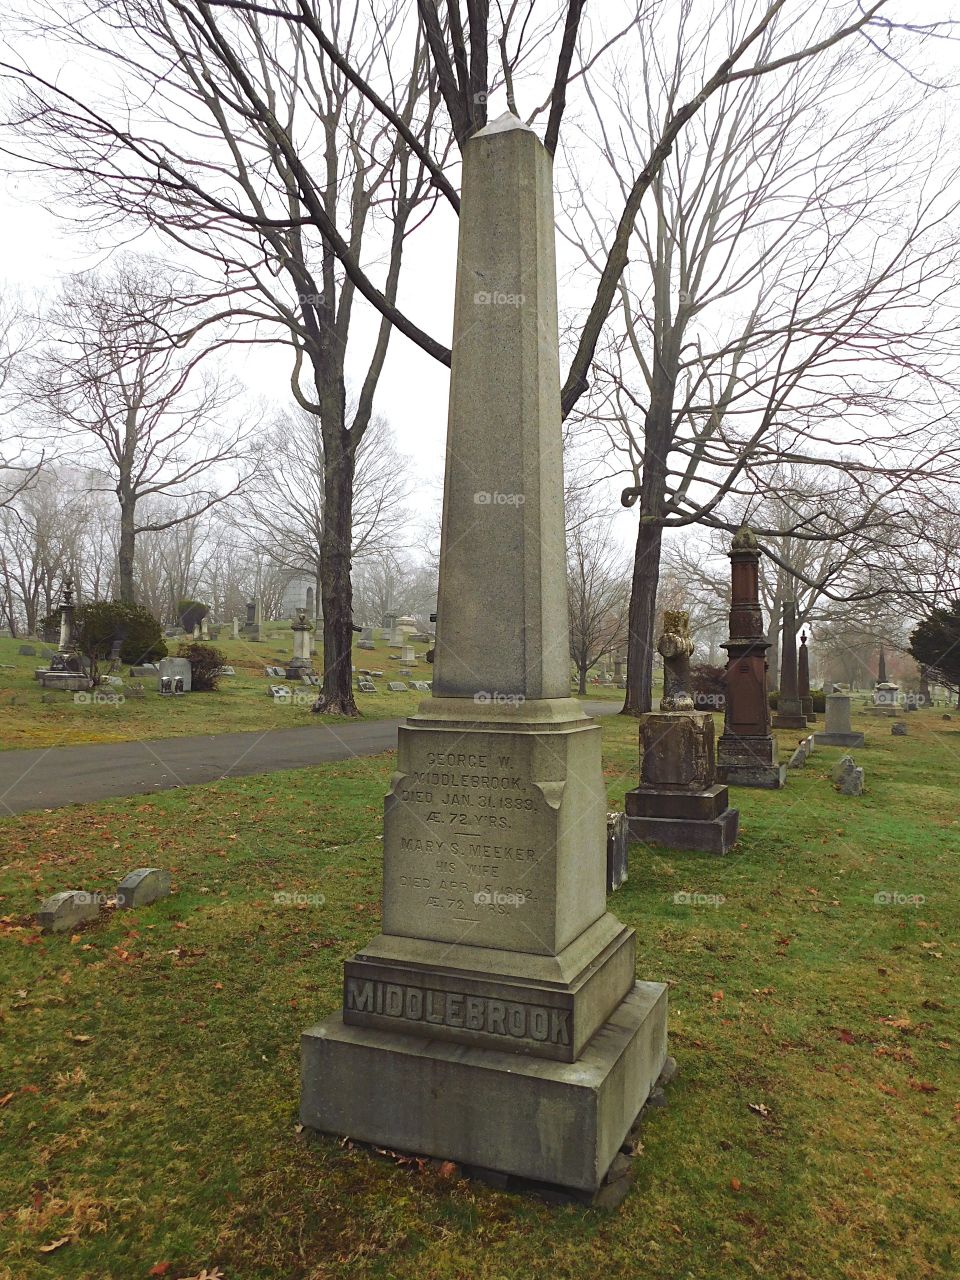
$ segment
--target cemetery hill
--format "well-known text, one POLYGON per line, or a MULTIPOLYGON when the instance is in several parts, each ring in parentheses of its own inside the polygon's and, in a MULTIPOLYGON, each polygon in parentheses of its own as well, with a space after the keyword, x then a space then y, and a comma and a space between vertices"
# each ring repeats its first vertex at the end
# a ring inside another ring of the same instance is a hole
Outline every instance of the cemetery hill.
POLYGON ((5 245, 0 360, 0 1280, 525 1280, 529 1276, 801 1280, 950 1280, 958 1275, 960 720, 960 348, 956 332, 960 191, 946 118, 957 107, 957 33, 946 3, 760 0, 654 5, 395 3, 38 3, 9 23, 2 77, 5 245))

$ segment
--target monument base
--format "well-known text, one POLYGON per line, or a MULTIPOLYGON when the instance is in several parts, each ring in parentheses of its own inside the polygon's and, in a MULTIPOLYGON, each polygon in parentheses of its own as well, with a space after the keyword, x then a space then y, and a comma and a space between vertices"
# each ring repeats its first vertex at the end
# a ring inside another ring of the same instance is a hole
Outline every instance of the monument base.
POLYGON ((773 728, 778 729, 801 729, 807 727, 807 718, 803 713, 794 714, 787 712, 774 714, 771 723, 773 728))
POLYGON ((660 1074, 667 1057, 667 985, 638 981, 574 1063, 565 1063, 345 1024, 339 1012, 304 1032, 301 1041, 302 1090, 300 1120, 305 1127, 397 1150, 414 1152, 547 1183, 592 1192, 600 1188, 624 1140, 660 1074))
POLYGON ((660 790, 641 786, 627 793, 624 801, 631 840, 663 844, 673 848, 720 853, 727 853, 737 839, 739 827, 739 811, 729 808, 727 786, 716 785, 706 790, 694 792, 660 790))
POLYGON ((718 742, 717 769, 718 780, 723 784, 770 789, 779 789, 786 784, 786 765, 777 762, 777 744, 772 736, 754 737, 738 736, 724 733, 718 742))
POLYGON ((863 733, 855 733, 819 732, 814 735, 816 745, 821 746, 855 747, 862 748, 865 742, 863 733))
POLYGON ((46 670, 39 673, 38 678, 42 688, 49 690, 58 690, 70 692, 85 691, 92 687, 90 677, 84 673, 78 672, 51 670, 46 670))

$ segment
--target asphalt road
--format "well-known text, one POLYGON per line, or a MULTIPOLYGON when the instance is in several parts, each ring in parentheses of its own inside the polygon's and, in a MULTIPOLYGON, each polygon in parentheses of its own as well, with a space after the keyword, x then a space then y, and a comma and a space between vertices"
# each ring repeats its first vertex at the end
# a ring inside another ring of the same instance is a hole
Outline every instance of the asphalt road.
MULTIPOLYGON (((0 816, 36 809, 45 809, 210 782, 224 778, 301 768, 324 762, 380 753, 395 749, 399 720, 369 720, 333 725, 321 724, 260 732, 247 732, 23 750, 0 751, 0 816)), ((611 714, 621 709, 618 702, 584 702, 584 709, 591 715, 611 714)))

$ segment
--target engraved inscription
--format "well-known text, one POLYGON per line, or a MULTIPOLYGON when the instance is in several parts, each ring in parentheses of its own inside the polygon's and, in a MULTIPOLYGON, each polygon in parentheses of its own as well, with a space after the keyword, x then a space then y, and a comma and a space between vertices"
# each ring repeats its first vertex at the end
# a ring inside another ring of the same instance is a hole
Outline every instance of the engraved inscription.
POLYGON ((564 1046, 570 1045, 570 1011, 517 1002, 370 979, 347 977, 344 1004, 347 1011, 388 1017, 473 1031, 515 1039, 524 1039, 564 1046))

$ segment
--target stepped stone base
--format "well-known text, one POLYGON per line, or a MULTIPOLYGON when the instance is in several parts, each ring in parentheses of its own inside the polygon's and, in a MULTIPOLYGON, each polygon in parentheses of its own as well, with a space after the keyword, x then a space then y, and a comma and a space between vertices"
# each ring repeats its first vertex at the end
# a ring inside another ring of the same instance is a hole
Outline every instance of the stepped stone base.
POLYGON ((301 1041, 302 1085, 300 1121, 306 1127, 397 1150, 409 1151, 550 1184, 594 1193, 601 1188, 629 1131, 663 1069, 667 1056, 667 989, 665 984, 638 981, 573 1064, 366 1027, 346 1025, 338 1012, 305 1032, 301 1041))
POLYGON ((627 793, 625 803, 631 840, 663 844, 673 848, 725 853, 736 843, 739 827, 739 811, 728 808, 728 787, 717 785, 702 791, 694 792, 660 790, 641 786, 627 793))
POLYGON ((776 742, 772 735, 757 737, 740 736, 724 733, 718 743, 717 778, 724 784, 769 789, 779 789, 786 784, 786 765, 778 763, 776 742))

